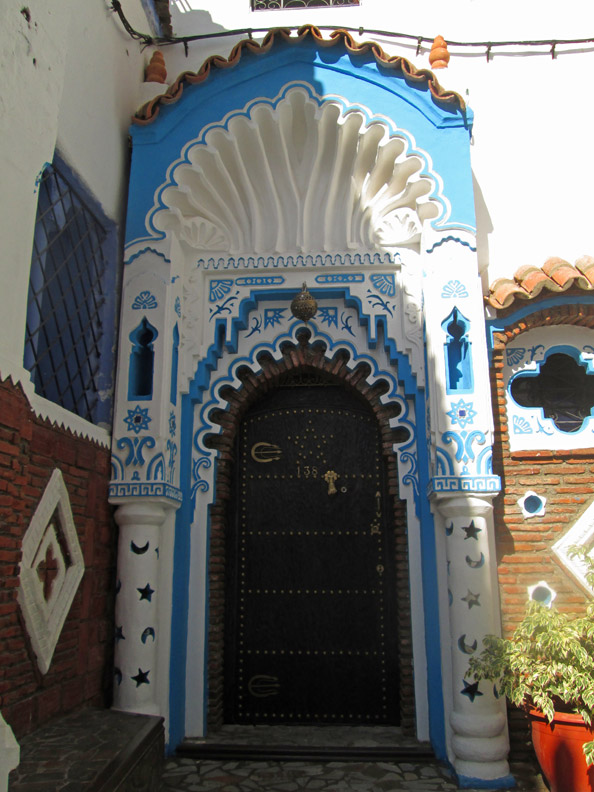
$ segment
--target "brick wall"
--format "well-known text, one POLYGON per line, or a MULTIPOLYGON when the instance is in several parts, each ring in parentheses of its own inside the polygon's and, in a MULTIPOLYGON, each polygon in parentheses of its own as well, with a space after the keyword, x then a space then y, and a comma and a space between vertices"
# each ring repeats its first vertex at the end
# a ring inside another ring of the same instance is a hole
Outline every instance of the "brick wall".
POLYGON ((116 537, 107 496, 109 473, 109 453, 107 449, 36 418, 20 388, 7 381, 0 383, 0 709, 18 739, 54 716, 87 705, 104 705, 110 689, 113 645, 113 601, 116 537), (27 636, 17 599, 22 539, 54 468, 61 470, 69 494, 73 516, 85 564, 85 572, 56 647, 50 668, 46 676, 40 673, 27 636))
POLYGON ((400 703, 401 725, 405 733, 414 733, 415 713, 406 522, 406 505, 398 496, 398 474, 392 446, 399 438, 389 424, 392 413, 389 405, 383 406, 380 399, 388 383, 370 385, 367 381, 370 371, 366 363, 351 369, 347 368, 348 354, 337 353, 332 359, 326 358, 322 345, 311 346, 308 342, 308 330, 299 335, 299 345, 285 344, 282 360, 276 361, 269 355, 258 356, 262 371, 259 375, 245 367, 237 372, 243 386, 237 390, 228 387, 220 394, 228 403, 228 409, 211 413, 211 419, 222 426, 222 433, 212 438, 212 446, 219 450, 216 485, 216 499, 211 509, 209 647, 209 728, 219 727, 223 720, 223 681, 225 598, 225 536, 233 482, 233 468, 236 432, 247 409, 270 389, 275 387, 288 375, 299 372, 320 372, 335 382, 355 391, 367 401, 377 418, 381 433, 389 493, 392 499, 396 551, 400 677, 400 703))
MULTIPOLYGON (((581 515, 594 499, 594 448, 578 449, 574 451, 551 451, 510 452, 503 375, 504 350, 508 343, 521 340, 521 333, 536 327, 561 324, 594 327, 594 306, 569 305, 547 311, 536 309, 532 315, 506 328, 504 332, 495 334, 491 375, 495 425, 494 472, 502 477, 502 492, 494 502, 499 581, 504 635, 510 634, 523 615, 527 599, 527 587, 543 579, 557 592, 556 607, 565 612, 582 612, 587 599, 583 591, 555 560, 551 547, 581 515), (545 515, 525 519, 517 502, 530 489, 547 498, 545 515)), ((510 722, 512 754, 521 752, 527 744, 527 729, 524 714, 510 711, 510 722)))

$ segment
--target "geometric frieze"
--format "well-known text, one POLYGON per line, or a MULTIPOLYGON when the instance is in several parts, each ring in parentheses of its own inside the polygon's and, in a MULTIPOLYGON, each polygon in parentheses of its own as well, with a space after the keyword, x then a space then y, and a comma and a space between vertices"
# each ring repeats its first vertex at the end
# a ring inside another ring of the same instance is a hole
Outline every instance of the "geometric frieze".
POLYGON ((23 539, 18 600, 25 620, 26 628, 42 674, 47 673, 61 631, 84 572, 84 561, 72 515, 68 493, 60 470, 55 468, 23 539))

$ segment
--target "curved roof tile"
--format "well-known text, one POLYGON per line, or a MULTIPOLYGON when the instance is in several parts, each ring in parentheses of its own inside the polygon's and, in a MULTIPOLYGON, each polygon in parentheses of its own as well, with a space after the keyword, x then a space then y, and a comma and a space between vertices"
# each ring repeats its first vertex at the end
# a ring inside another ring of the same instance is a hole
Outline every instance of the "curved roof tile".
POLYGON ((554 292, 564 292, 573 287, 586 291, 594 291, 594 257, 588 256, 583 256, 573 265, 563 259, 555 257, 549 258, 541 268, 528 265, 519 268, 516 272, 513 280, 505 278, 498 279, 491 285, 487 299, 488 304, 499 310, 509 308, 516 299, 529 300, 533 299, 540 295, 543 290, 554 292))
POLYGON ((464 112, 466 108, 463 98, 457 93, 443 89, 432 72, 427 69, 418 69, 403 57, 387 55, 377 42, 356 42, 348 31, 342 30, 333 31, 328 39, 324 38, 318 28, 312 25, 304 25, 293 36, 288 28, 271 29, 260 44, 250 38, 242 40, 235 45, 227 59, 221 56, 211 56, 205 61, 197 72, 183 72, 163 95, 158 96, 143 106, 132 119, 134 123, 144 125, 152 123, 158 115, 160 106, 177 102, 183 94, 185 84, 191 85, 203 82, 209 77, 212 68, 229 68, 238 64, 244 51, 255 54, 267 53, 277 42, 300 43, 309 37, 320 47, 331 47, 341 44, 350 54, 359 55, 371 53, 378 64, 393 70, 396 76, 400 76, 422 88, 428 87, 435 102, 464 112))

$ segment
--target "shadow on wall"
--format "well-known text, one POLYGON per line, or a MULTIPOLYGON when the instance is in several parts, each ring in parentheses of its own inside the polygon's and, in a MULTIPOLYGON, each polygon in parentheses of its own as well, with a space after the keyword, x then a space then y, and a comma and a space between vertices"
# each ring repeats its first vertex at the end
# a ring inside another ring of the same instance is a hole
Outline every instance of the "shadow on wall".
POLYGON ((191 0, 170 0, 170 11, 173 31, 175 36, 182 36, 199 35, 218 32, 227 29, 213 21, 209 11, 192 9, 191 0))
POLYGON ((476 219, 477 233, 477 255, 479 271, 481 276, 484 293, 488 293, 489 283, 488 284, 489 252, 489 236, 494 230, 491 218, 480 186, 473 171, 472 177, 476 219))

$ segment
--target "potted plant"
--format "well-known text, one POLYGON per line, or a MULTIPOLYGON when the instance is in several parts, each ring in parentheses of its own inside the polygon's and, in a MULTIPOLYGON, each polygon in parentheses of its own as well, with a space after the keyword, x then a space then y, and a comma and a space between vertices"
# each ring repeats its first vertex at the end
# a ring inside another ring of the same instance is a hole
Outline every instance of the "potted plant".
MULTIPOLYGON (((470 658, 467 676, 478 681, 482 679, 494 681, 500 694, 505 695, 512 703, 528 712, 531 719, 533 744, 543 773, 550 783, 552 792, 588 792, 594 789, 594 695, 594 604, 589 604, 584 616, 571 616, 538 602, 530 601, 522 620, 511 638, 501 638, 491 635, 485 636, 482 654, 470 658)), ((573 548, 571 554, 580 558, 586 566, 588 583, 594 587, 594 561, 583 548, 573 548)))

